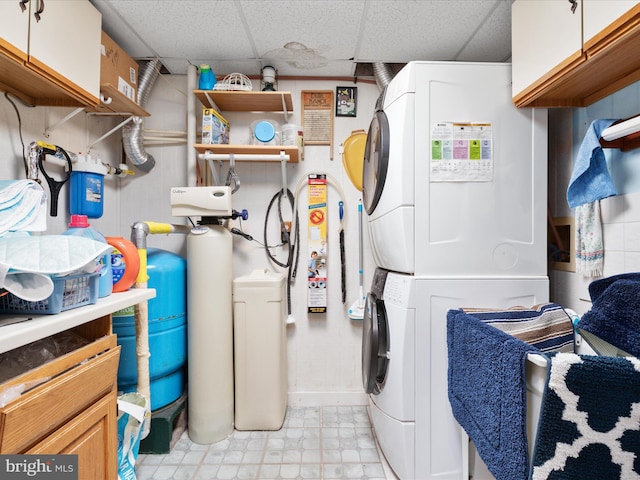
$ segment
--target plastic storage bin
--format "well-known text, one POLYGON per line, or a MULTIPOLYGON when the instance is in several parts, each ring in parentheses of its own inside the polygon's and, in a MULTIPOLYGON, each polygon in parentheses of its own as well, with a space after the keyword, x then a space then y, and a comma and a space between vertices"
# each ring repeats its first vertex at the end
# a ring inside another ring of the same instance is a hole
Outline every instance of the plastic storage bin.
POLYGON ((235 384, 235 428, 239 430, 278 430, 283 424, 287 403, 286 309, 285 300, 285 278, 283 274, 278 274, 264 270, 257 270, 246 276, 237 278, 233 282, 234 352, 235 384))
POLYGON ((74 308, 89 304, 95 304, 98 298, 99 273, 93 273, 89 274, 79 274, 53 278, 54 286, 54 291, 50 297, 41 301, 26 301, 10 293, 0 297, 0 313, 37 314, 56 314, 74 308))
POLYGON ((275 121, 266 119, 268 120, 256 120, 252 122, 250 127, 251 131, 251 144, 256 145, 280 145, 282 141, 281 131, 281 127, 279 123, 275 121))

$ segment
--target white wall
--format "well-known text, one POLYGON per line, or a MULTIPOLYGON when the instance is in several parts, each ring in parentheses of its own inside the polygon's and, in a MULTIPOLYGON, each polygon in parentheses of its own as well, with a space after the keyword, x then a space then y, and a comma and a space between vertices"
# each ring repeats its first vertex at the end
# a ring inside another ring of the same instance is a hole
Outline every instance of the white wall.
MULTIPOLYGON (((341 301, 338 202, 341 198, 336 188, 330 185, 328 189, 329 224, 328 273, 328 314, 306 314, 306 257, 307 251, 306 188, 299 191, 299 205, 301 232, 299 276, 292 287, 292 312, 297 322, 288 327, 288 356, 290 404, 315 404, 364 403, 366 399, 362 389, 360 365, 362 322, 350 320, 346 313, 358 295, 358 231, 357 204, 360 194, 350 182, 343 167, 340 146, 353 130, 367 129, 379 91, 375 84, 359 82, 357 118, 334 117, 333 160, 328 146, 305 146, 305 160, 287 166, 288 187, 291 191, 311 172, 326 172, 339 184, 345 195, 345 226, 347 299, 344 305, 341 301)), ((105 211, 102 218, 92 220, 91 224, 104 234, 129 238, 131 224, 142 220, 186 224, 186 219, 171 217, 168 189, 173 186, 186 186, 193 173, 187 171, 187 145, 155 146, 147 142, 144 147, 156 160, 156 167, 146 174, 135 168, 136 176, 124 178, 106 178, 105 211)), ((25 145, 34 140, 44 140, 74 152, 86 151, 87 146, 123 119, 91 116, 81 113, 54 131, 48 139, 42 136, 43 131, 73 110, 68 108, 26 107, 18 102, 25 145)), ((280 165, 271 163, 238 163, 236 168, 241 180, 240 190, 233 196, 233 208, 249 210, 249 219, 241 224, 243 230, 262 243, 267 205, 281 186, 280 165)), ((146 108, 153 115, 145 120, 145 129, 180 131, 186 130, 188 88, 186 76, 162 76, 156 81, 146 108)), ((24 178, 17 118, 12 106, 3 96, 0 100, 0 149, 3 153, 1 179, 24 178)), ((262 246, 234 236, 234 278, 258 269, 283 270, 269 262, 262 246)), ((350 82, 318 81, 280 81, 278 89, 292 92, 294 112, 288 121, 301 124, 301 90, 335 90, 337 85, 350 85, 350 82)), ((283 115, 273 114, 264 117, 259 114, 222 112, 231 124, 231 143, 247 143, 249 136, 249 124, 257 118, 272 118, 283 122, 283 115)), ((116 133, 94 147, 91 152, 99 153, 102 160, 115 166, 122 161, 121 134, 116 133)), ((148 246, 166 249, 186 255, 185 240, 181 235, 149 235, 148 246)), ((66 195, 69 191, 65 185, 59 207, 59 217, 49 218, 47 234, 65 231, 68 220, 66 195)), ((374 268, 365 230, 365 292, 368 287, 374 268)), ((269 215, 269 229, 277 228, 277 211, 274 207, 269 215)), ((287 203, 282 207, 285 220, 292 217, 287 203)), ((283 260, 287 252, 281 248, 274 253, 283 260)), ((221 172, 226 178, 227 166, 225 162, 221 172)), ((241 226, 237 219, 233 226, 241 226)))
MULTIPOLYGON (((624 153, 616 149, 604 149, 612 179, 620 195, 601 200, 604 242, 604 277, 624 273, 640 271, 640 149, 624 153)), ((553 216, 574 216, 575 212, 567 204, 566 193, 576 155, 587 129, 593 120, 600 118, 625 118, 636 115, 640 110, 640 83, 636 83, 586 108, 550 110, 549 199, 550 210, 553 216)), ((588 286, 595 278, 587 278, 575 273, 550 270, 551 299, 582 314, 591 308, 588 286)))

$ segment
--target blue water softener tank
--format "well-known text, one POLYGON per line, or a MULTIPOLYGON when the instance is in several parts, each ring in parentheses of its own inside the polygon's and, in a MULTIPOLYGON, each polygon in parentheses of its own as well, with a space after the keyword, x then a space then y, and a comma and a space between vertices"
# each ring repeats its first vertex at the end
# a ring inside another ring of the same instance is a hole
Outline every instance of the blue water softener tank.
MULTIPOLYGON (((156 290, 156 297, 148 300, 148 323, 150 356, 149 360, 151 403, 151 410, 154 411, 175 401, 183 394, 185 386, 185 367, 187 355, 186 265, 186 260, 180 256, 171 252, 159 249, 147 249, 148 287, 156 290)), ((118 371, 118 389, 126 393, 137 390, 137 365, 134 308, 130 307, 113 313, 113 330, 117 337, 117 342, 121 347, 120 361, 118 371)))
MULTIPOLYGON (((107 243, 105 237, 99 232, 90 226, 87 215, 73 214, 67 230, 62 235, 80 236, 104 243, 107 243)), ((98 286, 98 297, 102 298, 111 295, 113 286, 111 259, 111 253, 108 253, 96 261, 96 271, 99 271, 100 275, 98 286)))

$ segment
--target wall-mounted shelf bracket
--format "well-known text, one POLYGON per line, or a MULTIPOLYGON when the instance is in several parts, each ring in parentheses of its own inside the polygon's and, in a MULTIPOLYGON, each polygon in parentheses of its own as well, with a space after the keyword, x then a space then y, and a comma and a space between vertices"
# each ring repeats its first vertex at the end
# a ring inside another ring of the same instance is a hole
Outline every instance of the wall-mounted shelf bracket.
POLYGON ((87 150, 90 151, 92 147, 123 127, 124 126, 135 118, 134 116, 131 116, 119 124, 90 144, 87 150))
POLYGON ((51 132, 62 125, 81 112, 86 108, 83 107, 77 108, 61 119, 53 125, 48 127, 44 131, 42 135, 49 139, 51 132))
POLYGON ((144 109, 134 102, 109 85, 107 84, 101 86, 100 99, 100 105, 95 107, 79 107, 75 109, 66 116, 53 125, 46 128, 42 135, 49 139, 51 132, 65 123, 82 111, 86 111, 88 115, 129 116, 138 116, 142 117, 150 115, 144 109), (108 96, 101 91, 104 90, 109 92, 108 96))
POLYGON ((288 123, 288 112, 287 108, 286 99, 284 93, 282 93, 281 96, 282 104, 282 108, 284 116, 285 123, 288 123))

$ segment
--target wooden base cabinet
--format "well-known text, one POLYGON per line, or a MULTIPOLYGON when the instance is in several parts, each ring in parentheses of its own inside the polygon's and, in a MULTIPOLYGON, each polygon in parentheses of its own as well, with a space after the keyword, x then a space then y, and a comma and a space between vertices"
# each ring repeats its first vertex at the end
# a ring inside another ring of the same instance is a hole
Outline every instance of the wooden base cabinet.
POLYGON ((102 398, 78 416, 31 449, 26 452, 32 454, 78 454, 78 479, 112 479, 117 477, 117 465, 111 460, 117 457, 117 414, 114 408, 117 393, 114 391, 102 398))
MULTIPOLYGON (((111 480, 117 478, 117 373, 120 351, 115 335, 109 333, 95 339, 87 345, 56 359, 0 385, 0 391, 10 386, 28 385, 32 382, 44 379, 42 383, 23 394, 0 409, 0 454, 78 454, 79 479, 111 480)), ((99 334, 101 329, 110 328, 110 317, 72 329, 83 336, 99 334)))

